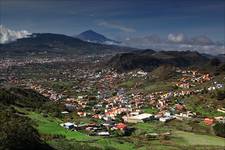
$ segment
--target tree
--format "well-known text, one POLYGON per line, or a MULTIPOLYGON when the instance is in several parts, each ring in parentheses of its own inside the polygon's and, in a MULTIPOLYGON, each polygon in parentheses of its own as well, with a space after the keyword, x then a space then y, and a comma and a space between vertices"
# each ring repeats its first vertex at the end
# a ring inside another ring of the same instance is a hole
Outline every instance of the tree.
POLYGON ((220 90, 216 91, 216 96, 217 100, 224 100, 225 98, 225 89, 220 90))

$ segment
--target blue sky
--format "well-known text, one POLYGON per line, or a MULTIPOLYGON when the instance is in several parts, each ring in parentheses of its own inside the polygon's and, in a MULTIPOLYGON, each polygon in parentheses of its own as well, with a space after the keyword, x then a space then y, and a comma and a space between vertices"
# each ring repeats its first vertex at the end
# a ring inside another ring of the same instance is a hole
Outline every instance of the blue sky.
POLYGON ((198 35, 206 35, 216 40, 224 40, 224 8, 224 0, 145 0, 74 0, 76 1, 68 0, 1 0, 1 24, 13 29, 25 29, 31 32, 49 32, 62 33, 70 35, 76 34, 88 29, 92 29, 114 38, 117 38, 121 36, 139 36, 151 34, 157 34, 163 36, 167 35, 170 33, 184 33, 189 36, 198 35))

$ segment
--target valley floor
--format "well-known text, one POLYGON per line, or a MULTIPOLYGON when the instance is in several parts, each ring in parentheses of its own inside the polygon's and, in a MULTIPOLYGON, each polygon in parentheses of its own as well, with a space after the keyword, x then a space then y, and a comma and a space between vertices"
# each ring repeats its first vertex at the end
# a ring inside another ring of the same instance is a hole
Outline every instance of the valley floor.
MULTIPOLYGON (((224 132, 223 128, 225 124, 225 73, 214 70, 202 70, 198 68, 182 68, 167 66, 161 66, 150 72, 146 72, 142 70, 137 70, 121 73, 116 71, 112 68, 107 68, 103 67, 109 58, 101 57, 74 58, 66 57, 65 59, 53 58, 37 58, 38 62, 28 61, 27 58, 17 60, 11 59, 2 61, 0 80, 2 91, 0 91, 0 104, 4 104, 4 109, 10 112, 13 116, 20 115, 28 119, 27 123, 37 130, 43 142, 58 150, 68 150, 72 149, 87 150, 94 150, 98 149, 103 150, 178 150, 187 150, 191 149, 196 150, 224 150, 225 144, 224 132), (66 123, 73 124, 69 128, 66 123), (217 124, 221 125, 215 130, 217 124), (131 121, 135 118, 136 123, 131 121), (10 108, 15 107, 17 111, 10 108), (98 136, 104 134, 106 136, 98 136)), ((0 116, 7 120, 7 116, 0 116)), ((8 129, 13 131, 14 126, 8 129)), ((7 128, 7 122, 4 127, 7 128)))
MULTIPOLYGON (((65 144, 69 143, 70 147, 76 147, 76 143, 80 143, 82 144, 104 149, 108 149, 131 150, 148 150, 152 149, 156 150, 167 149, 171 150, 182 149, 190 149, 190 148, 198 150, 198 149, 203 150, 203 149, 212 150, 216 149, 219 150, 223 150, 225 146, 225 139, 216 136, 193 133, 174 129, 172 129, 172 137, 167 140, 150 140, 143 137, 137 135, 133 135, 129 137, 122 137, 118 138, 108 137, 95 137, 86 135, 86 134, 75 131, 71 131, 63 128, 59 125, 62 121, 58 119, 49 116, 44 118, 42 114, 32 112, 28 112, 28 116, 36 123, 36 127, 41 135, 52 136, 52 137, 48 139, 48 143, 53 147, 57 149, 65 149, 65 144), (60 138, 61 135, 64 138, 60 138)), ((158 124, 154 122, 149 122, 145 123, 139 123, 134 126, 139 130, 146 131, 153 130, 153 131, 157 128, 158 124)), ((45 136, 42 137, 46 138, 45 136)))

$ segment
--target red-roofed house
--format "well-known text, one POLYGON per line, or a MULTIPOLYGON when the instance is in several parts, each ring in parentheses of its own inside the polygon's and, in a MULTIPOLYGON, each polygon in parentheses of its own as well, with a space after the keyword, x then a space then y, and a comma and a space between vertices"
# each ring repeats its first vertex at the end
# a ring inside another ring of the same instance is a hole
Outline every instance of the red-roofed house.
POLYGON ((116 126, 117 129, 123 130, 127 128, 127 125, 123 123, 118 123, 116 126))
POLYGON ((210 126, 214 123, 214 119, 206 118, 205 117, 204 122, 205 124, 209 126, 210 126))

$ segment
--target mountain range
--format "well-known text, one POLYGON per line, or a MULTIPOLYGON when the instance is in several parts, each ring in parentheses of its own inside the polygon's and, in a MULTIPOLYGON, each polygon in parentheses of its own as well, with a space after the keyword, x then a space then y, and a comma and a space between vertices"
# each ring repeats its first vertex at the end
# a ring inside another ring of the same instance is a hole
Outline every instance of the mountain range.
MULTIPOLYGON (((1 42, 0 47, 0 54, 15 54, 24 55, 32 53, 46 53, 61 54, 72 55, 70 54, 79 55, 88 55, 111 54, 117 54, 110 60, 109 64, 118 70, 130 70, 138 68, 142 68, 144 70, 150 70, 154 68, 163 64, 169 64, 180 67, 185 66, 190 66, 195 64, 200 63, 204 64, 208 59, 214 58, 214 56, 203 54, 197 52, 187 51, 166 51, 142 50, 128 47, 124 47, 117 45, 109 45, 109 43, 119 43, 91 30, 83 32, 77 36, 73 37, 61 34, 45 33, 30 33, 26 31, 13 31, 8 29, 1 26, 0 29, 1 42)), ((217 59, 224 60, 224 55, 219 55, 217 59)))
POLYGON ((120 43, 120 42, 110 39, 101 34, 98 33, 92 30, 89 30, 85 31, 76 36, 75 37, 80 39, 84 41, 95 43, 105 44, 112 45, 116 45, 120 43))
POLYGON ((23 54, 27 53, 46 52, 50 53, 69 54, 76 54, 80 55, 91 54, 104 54, 113 53, 124 52, 128 51, 133 50, 132 48, 116 46, 114 45, 108 45, 104 44, 94 43, 83 41, 77 38, 61 34, 45 33, 33 33, 27 37, 18 39, 9 43, 1 44, 0 45, 0 53, 18 53, 23 54))
MULTIPOLYGON (((102 54, 120 52, 124 52, 136 49, 143 49, 147 48, 142 46, 147 44, 147 45, 153 49, 160 50, 172 50, 181 51, 192 50, 200 52, 207 54, 213 55, 220 54, 224 54, 223 50, 224 48, 222 44, 215 45, 215 43, 210 42, 210 40, 201 36, 191 41, 196 41, 193 43, 184 43, 180 45, 176 43, 168 43, 168 41, 163 43, 158 36, 152 36, 144 38, 140 41, 140 38, 134 38, 127 41, 118 41, 108 38, 103 35, 96 32, 92 30, 88 30, 83 32, 76 36, 69 36, 61 34, 43 33, 32 33, 25 30, 19 31, 12 30, 0 25, 0 52, 8 53, 33 52, 31 53, 42 52, 60 53, 86 54, 102 54), (146 43, 142 43, 141 46, 138 46, 142 40, 146 43), (204 41, 206 42, 204 47, 204 41), (199 43, 200 45, 196 44, 199 43), (132 47, 134 48, 127 48, 132 47)), ((224 59, 221 56, 220 59, 224 59)))
POLYGON ((19 31, 15 31, 7 28, 1 25, 0 28, 0 53, 12 54, 13 53, 18 54, 37 53, 48 52, 46 53, 69 54, 75 54, 79 55, 94 54, 104 54, 124 52, 129 51, 135 49, 132 48, 117 46, 118 42, 114 40, 109 39, 102 35, 91 30, 86 31, 82 33, 75 37, 65 35, 61 34, 45 33, 31 33, 25 30, 19 31))

